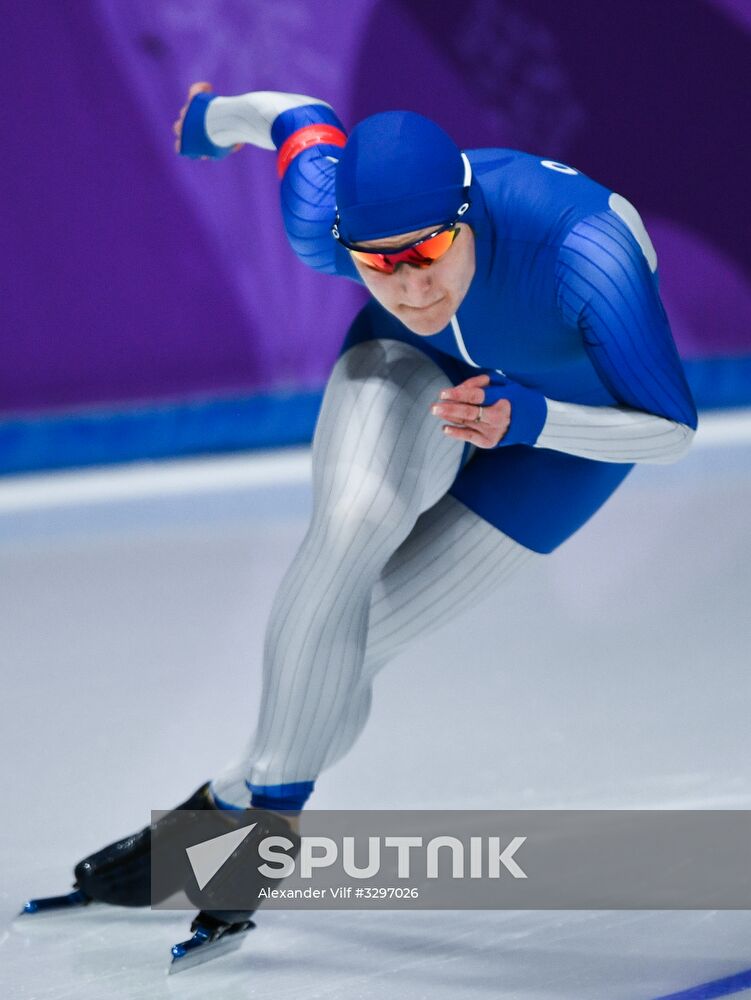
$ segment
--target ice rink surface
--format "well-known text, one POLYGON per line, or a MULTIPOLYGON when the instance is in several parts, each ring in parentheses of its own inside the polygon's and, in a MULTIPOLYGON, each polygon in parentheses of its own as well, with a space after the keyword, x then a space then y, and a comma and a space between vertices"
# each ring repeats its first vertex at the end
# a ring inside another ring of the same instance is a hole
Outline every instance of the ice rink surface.
MULTIPOLYGON (((240 952, 175 977, 165 977, 170 944, 187 936, 187 914, 95 909, 70 914, 13 920, 24 898, 67 890, 74 861, 147 822, 150 808, 171 808, 239 751, 253 727, 259 695, 262 636, 274 590, 304 533, 309 502, 304 453, 8 481, 0 485, 0 612, 3 683, 0 723, 4 768, 0 900, 0 996, 9 1000, 156 1000, 160 998, 457 1000, 466 997, 535 1000, 644 1000, 751 994, 751 914, 747 912, 264 911, 240 952)), ((370 723, 352 753, 319 779, 311 808, 751 808, 749 748, 751 617, 751 444, 740 424, 708 422, 688 457, 673 467, 639 467, 595 519, 554 555, 538 562, 461 619, 426 637, 379 675, 370 723)))

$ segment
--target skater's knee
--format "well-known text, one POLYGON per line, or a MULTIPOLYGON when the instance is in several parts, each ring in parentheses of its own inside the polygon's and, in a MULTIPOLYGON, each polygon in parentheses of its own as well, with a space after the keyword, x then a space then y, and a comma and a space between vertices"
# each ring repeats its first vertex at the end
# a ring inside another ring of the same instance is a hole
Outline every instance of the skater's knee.
POLYGON ((362 480, 360 488, 353 492, 343 491, 319 512, 318 523, 329 536, 333 547, 347 546, 366 528, 369 544, 384 541, 395 533, 409 529, 419 515, 419 509, 414 503, 414 497, 393 487, 371 473, 362 480))
POLYGON ((380 393, 388 398, 388 408, 393 412, 413 406, 416 401, 435 398, 438 388, 446 384, 446 378, 434 361, 416 347, 396 340, 374 340, 358 344, 348 350, 339 360, 340 369, 339 374, 353 384, 369 381, 380 386, 380 393))

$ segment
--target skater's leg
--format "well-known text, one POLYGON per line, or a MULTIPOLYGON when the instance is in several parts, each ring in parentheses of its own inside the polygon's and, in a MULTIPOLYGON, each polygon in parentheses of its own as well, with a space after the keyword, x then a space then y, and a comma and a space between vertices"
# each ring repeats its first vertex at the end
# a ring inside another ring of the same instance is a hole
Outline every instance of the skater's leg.
POLYGON ((512 575, 532 558, 540 558, 539 554, 521 545, 476 514, 451 495, 447 495, 432 508, 421 515, 412 533, 387 563, 373 590, 370 617, 369 639, 366 655, 366 674, 371 677, 403 647, 430 628, 452 619, 492 594, 512 575))
POLYGON ((422 514, 410 535, 388 562, 373 589, 367 647, 361 683, 340 722, 337 737, 325 759, 324 769, 347 753, 366 724, 371 705, 371 684, 375 674, 418 636, 453 619, 497 592, 531 558, 542 558, 495 528, 448 494, 432 508, 422 514))
MULTIPOLYGON (((531 558, 543 558, 502 533, 450 495, 446 495, 435 505, 420 516, 411 533, 386 564, 372 590, 367 644, 360 683, 348 702, 322 766, 322 771, 347 753, 366 724, 371 704, 371 682, 377 672, 413 640, 433 627, 447 622, 494 593, 531 558)), ((247 768, 244 757, 214 782, 218 794, 232 802, 247 801, 245 779, 247 768)))
POLYGON ((429 409, 447 379, 435 363, 415 348, 395 340, 377 340, 355 345, 339 359, 327 387, 313 447, 314 512, 307 535, 276 596, 266 636, 262 702, 249 775, 250 786, 310 786, 337 734, 340 719, 361 682, 372 589, 388 560, 409 535, 421 513, 435 504, 450 489, 461 462, 462 446, 445 435, 429 409))

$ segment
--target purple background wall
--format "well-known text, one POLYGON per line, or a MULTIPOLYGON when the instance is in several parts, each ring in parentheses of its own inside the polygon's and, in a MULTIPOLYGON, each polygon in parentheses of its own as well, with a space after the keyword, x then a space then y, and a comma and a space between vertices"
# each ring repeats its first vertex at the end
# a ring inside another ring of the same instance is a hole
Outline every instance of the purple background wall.
POLYGON ((1 59, 6 73, 2 205, 4 264, 1 293, 0 416, 61 412, 96 404, 119 405, 244 394, 262 387, 316 387, 324 380, 362 294, 354 285, 310 272, 295 260, 281 229, 274 155, 250 148, 220 163, 183 161, 173 153, 171 123, 191 81, 207 78, 220 93, 282 88, 329 100, 348 126, 365 114, 389 107, 409 107, 438 119, 463 146, 506 145, 565 160, 631 199, 641 211, 659 254, 663 295, 681 353, 688 358, 751 355, 751 201, 748 196, 751 156, 746 123, 751 80, 751 5, 743 0, 469 0, 265 0, 78 0, 74 3, 4 3, 1 59))

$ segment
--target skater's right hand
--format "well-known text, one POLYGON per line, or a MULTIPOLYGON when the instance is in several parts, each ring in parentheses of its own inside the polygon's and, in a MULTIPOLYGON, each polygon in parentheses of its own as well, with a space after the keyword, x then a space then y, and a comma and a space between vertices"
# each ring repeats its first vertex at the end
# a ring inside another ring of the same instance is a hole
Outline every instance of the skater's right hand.
MULTIPOLYGON (((200 93, 208 93, 212 91, 212 85, 204 81, 193 83, 189 89, 187 99, 184 105, 180 109, 177 120, 173 124, 173 131, 176 136, 175 147, 175 151, 179 154, 181 139, 182 129, 186 114, 190 103, 195 96, 200 93)), ((232 148, 232 152, 236 152, 243 147, 244 143, 237 143, 232 148)), ((202 157, 202 159, 207 159, 207 157, 202 157)))

